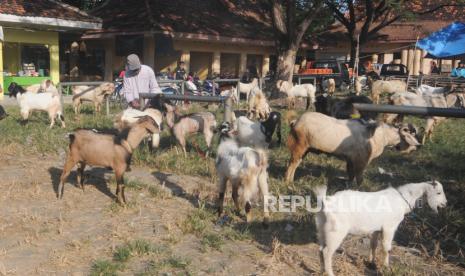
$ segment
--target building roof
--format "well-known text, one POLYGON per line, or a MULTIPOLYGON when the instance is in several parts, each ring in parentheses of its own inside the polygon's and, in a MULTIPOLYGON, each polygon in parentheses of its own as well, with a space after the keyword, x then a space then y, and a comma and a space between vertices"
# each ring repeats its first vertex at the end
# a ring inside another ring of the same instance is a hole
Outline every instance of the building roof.
POLYGON ((102 33, 162 32, 173 34, 184 34, 183 37, 187 37, 191 34, 211 36, 273 41, 273 32, 271 20, 261 5, 262 1, 258 0, 169 0, 143 0, 135 1, 130 4, 125 0, 108 0, 105 4, 89 13, 103 19, 102 33))
POLYGON ((39 25, 53 27, 88 29, 97 29, 101 28, 101 19, 90 15, 76 8, 66 4, 53 0, 0 0, 0 22, 4 25, 14 24, 27 25, 39 25))

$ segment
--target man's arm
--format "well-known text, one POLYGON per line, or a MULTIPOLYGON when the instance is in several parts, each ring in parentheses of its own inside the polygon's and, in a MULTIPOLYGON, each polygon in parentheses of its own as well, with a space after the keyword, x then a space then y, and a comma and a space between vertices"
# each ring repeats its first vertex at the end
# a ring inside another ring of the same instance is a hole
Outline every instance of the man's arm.
POLYGON ((154 71, 152 70, 150 70, 149 88, 149 93, 154 93, 158 94, 162 93, 162 92, 157 82, 154 71))

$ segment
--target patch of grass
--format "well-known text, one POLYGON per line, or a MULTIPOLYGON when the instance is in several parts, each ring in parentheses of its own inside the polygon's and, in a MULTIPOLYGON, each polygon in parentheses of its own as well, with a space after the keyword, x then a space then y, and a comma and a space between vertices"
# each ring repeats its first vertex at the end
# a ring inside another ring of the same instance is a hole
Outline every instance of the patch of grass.
POLYGON ((190 261, 184 258, 177 256, 173 255, 163 262, 173 268, 181 269, 185 269, 189 266, 190 262, 190 261))
POLYGON ((91 276, 116 276, 118 271, 123 269, 123 265, 119 263, 115 263, 107 260, 96 260, 92 266, 90 273, 91 276))
POLYGON ((220 251, 225 242, 222 236, 214 233, 208 233, 210 234, 205 234, 202 238, 201 243, 202 247, 202 251, 207 251, 208 248, 212 248, 216 250, 220 251))
POLYGON ((114 260, 120 262, 126 262, 133 256, 139 256, 146 255, 154 251, 151 245, 148 241, 144 240, 136 240, 131 242, 130 242, 122 246, 117 247, 113 257, 114 260))
POLYGON ((171 193, 168 191, 157 185, 153 185, 148 187, 148 191, 150 196, 154 198, 158 198, 163 199, 171 198, 171 193))
POLYGON ((125 187, 129 188, 127 189, 132 189, 137 190, 139 191, 144 189, 147 188, 148 184, 145 183, 137 180, 125 180, 125 187))
POLYGON ((211 220, 213 215, 204 209, 203 208, 199 208, 187 216, 187 217, 182 223, 180 226, 184 234, 194 234, 198 236, 199 236, 204 233, 204 232, 211 223, 210 220, 211 220))

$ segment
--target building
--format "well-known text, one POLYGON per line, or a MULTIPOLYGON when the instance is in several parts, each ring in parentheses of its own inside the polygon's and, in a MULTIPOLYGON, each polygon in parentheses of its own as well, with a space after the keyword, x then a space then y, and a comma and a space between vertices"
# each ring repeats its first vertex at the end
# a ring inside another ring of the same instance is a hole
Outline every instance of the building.
POLYGON ((21 85, 27 85, 39 83, 44 79, 50 79, 57 84, 60 80, 60 60, 59 41, 61 32, 81 33, 85 30, 101 28, 101 20, 72 7, 53 0, 1 0, 0 5, 0 25, 3 30, 3 36, 0 42, 0 83, 2 90, 7 88, 10 82, 14 81, 21 85))
MULTIPOLYGON (((458 64, 460 57, 452 60, 435 60, 429 57, 426 52, 415 48, 416 40, 421 39, 438 30, 456 21, 465 21, 465 6, 449 6, 431 13, 418 16, 409 21, 402 21, 396 22, 386 27, 380 31, 376 37, 361 47, 360 57, 362 61, 368 59, 375 63, 401 63, 408 67, 410 74, 417 75, 421 73, 429 74, 432 61, 436 62, 441 68, 443 72, 450 72, 452 67, 458 64)), ((346 60, 350 59, 350 46, 348 38, 344 35, 345 30, 342 25, 335 25, 332 29, 321 38, 319 48, 314 54, 315 58, 319 59, 324 58, 336 58, 346 60)), ((425 10, 427 7, 423 4, 419 9, 425 10)))
POLYGON ((134 1, 130 3, 122 0, 108 0, 100 7, 90 12, 92 15, 103 19, 103 29, 88 31, 82 38, 86 45, 88 50, 104 49, 105 53, 104 59, 105 75, 105 80, 111 80, 113 76, 124 68, 124 57, 131 53, 138 53, 144 63, 154 68, 155 72, 174 70, 178 61, 184 61, 188 71, 196 73, 201 79, 213 74, 219 74, 225 76, 239 76, 250 67, 254 67, 262 76, 268 72, 270 63, 270 55, 274 54, 274 44, 271 20, 267 17, 267 13, 261 10, 260 1, 256 0, 241 1, 237 0, 224 1, 220 0, 173 0, 169 1, 159 0, 134 1))

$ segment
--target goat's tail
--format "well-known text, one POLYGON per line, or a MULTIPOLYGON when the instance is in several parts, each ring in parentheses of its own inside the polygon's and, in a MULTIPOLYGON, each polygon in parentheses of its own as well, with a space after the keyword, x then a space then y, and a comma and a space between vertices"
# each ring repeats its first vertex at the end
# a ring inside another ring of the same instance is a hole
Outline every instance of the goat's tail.
POLYGON ((71 147, 74 142, 76 137, 74 133, 70 133, 69 132, 68 137, 70 141, 69 145, 70 149, 71 147))

